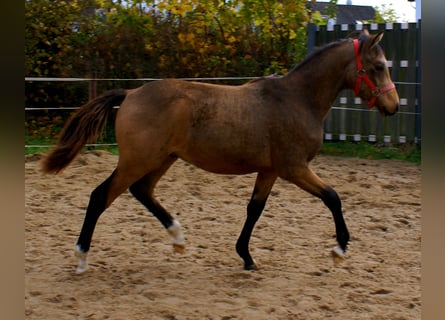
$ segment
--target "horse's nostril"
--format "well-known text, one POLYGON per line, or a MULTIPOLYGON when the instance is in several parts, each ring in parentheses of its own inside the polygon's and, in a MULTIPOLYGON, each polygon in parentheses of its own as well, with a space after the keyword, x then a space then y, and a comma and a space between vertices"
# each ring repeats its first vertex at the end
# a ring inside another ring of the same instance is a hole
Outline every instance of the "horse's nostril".
POLYGON ((399 109, 399 105, 397 105, 394 110, 395 111, 390 112, 386 106, 384 106, 382 107, 383 111, 386 116, 390 116, 395 114, 397 113, 399 109))
POLYGON ((389 114, 392 115, 393 115, 397 113, 399 109, 399 105, 398 103, 394 109, 394 111, 389 114))

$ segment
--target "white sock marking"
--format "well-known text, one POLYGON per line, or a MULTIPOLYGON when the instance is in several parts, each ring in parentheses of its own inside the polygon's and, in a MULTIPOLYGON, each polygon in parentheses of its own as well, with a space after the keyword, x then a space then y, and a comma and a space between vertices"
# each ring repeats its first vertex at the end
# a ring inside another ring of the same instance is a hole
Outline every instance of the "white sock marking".
POLYGON ((335 246, 332 250, 338 257, 343 258, 345 256, 345 252, 344 251, 341 247, 337 246, 335 246))
POLYGON ((181 229, 181 225, 180 224, 177 220, 173 220, 173 224, 167 230, 169 234, 173 237, 173 244, 183 246, 185 245, 185 241, 183 233, 181 229))
POLYGON ((79 274, 83 273, 84 272, 88 269, 88 265, 86 261, 87 255, 87 253, 83 252, 80 247, 79 245, 76 245, 75 253, 75 257, 76 257, 78 262, 78 266, 76 269, 76 273, 79 274))

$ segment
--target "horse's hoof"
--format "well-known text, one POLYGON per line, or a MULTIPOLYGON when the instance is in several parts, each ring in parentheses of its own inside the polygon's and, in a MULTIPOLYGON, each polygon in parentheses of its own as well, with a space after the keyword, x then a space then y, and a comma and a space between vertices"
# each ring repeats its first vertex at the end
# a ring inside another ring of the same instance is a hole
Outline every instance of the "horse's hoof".
POLYGON ((185 245, 181 244, 173 244, 174 252, 181 254, 184 254, 185 250, 185 245))
POLYGON ((251 271, 255 271, 259 270, 256 264, 254 263, 253 263, 249 265, 245 265, 244 268, 246 270, 251 271))
POLYGON ((335 246, 332 250, 331 253, 334 263, 337 264, 341 262, 345 259, 345 251, 341 248, 339 246, 335 246))
POLYGON ((79 265, 76 269, 76 274, 81 274, 85 272, 88 268, 88 266, 86 265, 79 265))

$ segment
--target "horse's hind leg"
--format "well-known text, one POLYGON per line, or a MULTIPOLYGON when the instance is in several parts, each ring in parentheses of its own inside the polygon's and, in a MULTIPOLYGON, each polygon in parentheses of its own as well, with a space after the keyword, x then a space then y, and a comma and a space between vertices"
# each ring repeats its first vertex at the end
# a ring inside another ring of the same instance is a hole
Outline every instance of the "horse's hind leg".
POLYGON ((159 220, 173 238, 173 244, 175 251, 182 253, 184 250, 184 238, 179 222, 172 217, 159 203, 153 196, 153 191, 156 184, 168 169, 177 159, 176 157, 169 157, 162 165, 161 167, 156 170, 149 173, 131 185, 129 189, 132 194, 159 220))
POLYGON ((251 235, 255 225, 259 218, 265 206, 266 202, 277 176, 272 174, 259 173, 256 179, 254 190, 247 208, 247 217, 244 225, 236 244, 236 250, 239 255, 244 261, 244 269, 249 270, 256 270, 257 267, 249 252, 249 243, 251 235))
POLYGON ((326 184, 314 173, 309 168, 305 168, 305 170, 300 170, 298 175, 289 180, 293 182, 304 190, 321 199, 324 203, 331 211, 334 219, 336 230, 336 237, 339 247, 334 247, 333 252, 334 258, 343 258, 346 251, 350 236, 345 222, 343 217, 341 201, 338 195, 334 189, 326 184))
POLYGON ((81 273, 87 269, 86 257, 88 250, 89 252, 91 242, 95 227, 100 216, 120 194, 124 192, 132 182, 138 178, 138 176, 132 180, 132 176, 122 172, 118 169, 117 169, 91 193, 89 202, 81 231, 76 246, 76 256, 78 259, 78 266, 76 272, 81 273))

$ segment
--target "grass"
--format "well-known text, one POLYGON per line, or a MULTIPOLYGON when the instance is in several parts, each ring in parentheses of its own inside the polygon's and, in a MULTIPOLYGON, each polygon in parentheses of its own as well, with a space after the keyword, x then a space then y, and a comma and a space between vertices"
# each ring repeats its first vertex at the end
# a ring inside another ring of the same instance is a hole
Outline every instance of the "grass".
MULTIPOLYGON (((389 159, 406 161, 420 165, 421 163, 421 146, 410 144, 401 144, 396 146, 392 146, 375 143, 375 144, 364 142, 343 142, 324 142, 319 154, 342 157, 350 157, 366 159, 389 159)), ((54 144, 56 140, 45 139, 26 136, 25 139, 28 146, 36 145, 36 147, 25 147, 25 154, 45 153, 49 151, 50 147, 48 145, 54 144)), ((113 154, 118 154, 118 150, 117 146, 94 146, 86 148, 89 150, 105 150, 113 154)))
POLYGON ((375 143, 375 144, 364 142, 324 142, 319 154, 343 157, 352 157, 366 159, 387 159, 407 161, 419 165, 421 164, 421 147, 413 144, 402 144, 395 146, 381 144, 375 143))
MULTIPOLYGON (((25 151, 25 155, 30 155, 38 153, 46 153, 50 151, 52 146, 56 143, 54 142, 50 143, 46 142, 40 142, 43 141, 38 139, 36 140, 32 139, 34 140, 30 140, 26 141, 25 151)), ((113 145, 109 146, 110 145, 100 145, 96 146, 89 146, 85 147, 85 150, 104 150, 112 154, 117 155, 118 153, 118 147, 113 145)))

